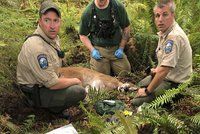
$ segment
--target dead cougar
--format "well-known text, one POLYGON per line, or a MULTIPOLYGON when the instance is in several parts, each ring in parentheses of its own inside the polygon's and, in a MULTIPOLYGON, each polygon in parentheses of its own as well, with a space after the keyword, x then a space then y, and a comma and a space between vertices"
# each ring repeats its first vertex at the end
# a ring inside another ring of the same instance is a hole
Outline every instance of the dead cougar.
MULTIPOLYGON (((127 90, 127 92, 130 88, 130 84, 126 83, 124 84, 114 77, 109 76, 87 68, 81 67, 63 67, 58 70, 61 75, 61 76, 69 78, 77 78, 81 80, 84 87, 89 86, 93 87, 91 88, 102 89, 115 89, 122 90, 120 91, 127 90)), ((131 90, 133 90, 132 88, 131 90)))

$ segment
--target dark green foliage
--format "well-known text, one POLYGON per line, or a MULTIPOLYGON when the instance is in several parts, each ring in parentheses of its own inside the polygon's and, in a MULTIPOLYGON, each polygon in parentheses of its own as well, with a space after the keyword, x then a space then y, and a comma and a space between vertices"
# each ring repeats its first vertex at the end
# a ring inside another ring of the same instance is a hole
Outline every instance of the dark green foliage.
POLYGON ((84 106, 82 102, 80 105, 80 106, 82 110, 83 110, 87 117, 89 122, 88 125, 88 129, 90 129, 90 132, 95 133, 101 134, 99 133, 105 128, 105 124, 101 117, 96 114, 95 114, 94 110, 92 113, 92 111, 88 111, 84 106))
POLYGON ((192 122, 196 124, 196 125, 200 125, 200 113, 196 114, 198 115, 193 116, 190 118, 192 122))
POLYGON ((125 130, 127 134, 133 134, 137 133, 136 125, 133 125, 132 122, 131 118, 126 118, 124 114, 123 114, 118 111, 117 113, 116 111, 116 117, 120 118, 119 119, 119 120, 124 127, 125 130))
POLYGON ((134 37, 136 41, 134 45, 135 49, 134 52, 129 50, 127 52, 128 58, 131 64, 132 70, 134 72, 141 70, 143 70, 148 66, 152 64, 152 60, 155 61, 155 50, 157 46, 158 37, 156 35, 141 33, 136 33, 134 36, 134 37))
MULTIPOLYGON (((198 56, 200 53, 200 46, 199 48, 200 45, 200 41, 199 43, 200 37, 200 32, 195 32, 197 33, 191 33, 189 36, 190 42, 193 52, 193 58, 194 56, 193 60, 195 57, 195 55, 198 56)), ((198 57, 197 56, 196 58, 197 61, 193 62, 197 65, 200 64, 200 61, 198 57)))

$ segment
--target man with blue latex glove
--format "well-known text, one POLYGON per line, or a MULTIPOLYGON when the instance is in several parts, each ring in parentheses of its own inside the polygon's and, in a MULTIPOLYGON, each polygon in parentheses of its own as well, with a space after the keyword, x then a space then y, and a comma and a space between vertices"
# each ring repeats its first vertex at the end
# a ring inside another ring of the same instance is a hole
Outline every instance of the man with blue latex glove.
POLYGON ((118 59, 122 59, 123 57, 123 48, 119 48, 115 51, 115 55, 118 59))
POLYGON ((131 71, 131 67, 127 57, 123 51, 127 42, 130 37, 130 22, 125 8, 123 4, 118 0, 92 0, 86 8, 82 15, 80 23, 79 32, 80 39, 85 46, 90 50, 91 54, 90 65, 92 69, 105 74, 111 75, 111 69, 113 73, 115 75, 119 75, 121 71, 125 71, 129 72, 131 71))
POLYGON ((99 51, 97 49, 93 49, 92 52, 92 58, 97 59, 95 60, 100 60, 102 56, 101 56, 99 51))

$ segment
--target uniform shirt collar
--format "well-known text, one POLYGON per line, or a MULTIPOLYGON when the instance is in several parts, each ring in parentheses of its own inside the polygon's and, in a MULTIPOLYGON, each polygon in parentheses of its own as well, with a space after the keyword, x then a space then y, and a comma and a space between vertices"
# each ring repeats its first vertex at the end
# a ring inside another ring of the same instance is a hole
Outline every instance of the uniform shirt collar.
POLYGON ((47 41, 51 44, 57 44, 59 39, 58 36, 53 40, 46 36, 46 35, 43 31, 39 25, 38 25, 36 30, 35 30, 34 34, 40 34, 45 40, 46 38, 46 42, 47 41))
POLYGON ((164 32, 166 33, 161 33, 160 31, 157 33, 159 36, 160 37, 163 39, 167 37, 168 34, 172 31, 174 27, 177 23, 175 20, 170 27, 164 32))

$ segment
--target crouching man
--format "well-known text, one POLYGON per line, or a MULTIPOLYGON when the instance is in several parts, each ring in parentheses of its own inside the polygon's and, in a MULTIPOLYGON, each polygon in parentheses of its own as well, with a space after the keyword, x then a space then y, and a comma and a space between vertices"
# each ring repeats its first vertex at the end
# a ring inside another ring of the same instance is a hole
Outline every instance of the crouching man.
POLYGON ((61 22, 61 14, 59 9, 53 2, 49 1, 44 1, 41 5, 39 12, 38 26, 33 35, 29 36, 24 43, 20 52, 18 56, 17 75, 17 80, 20 88, 25 95, 30 105, 35 107, 39 107, 46 108, 55 113, 59 113, 70 106, 78 104, 78 102, 84 99, 86 95, 85 89, 80 85, 82 85, 81 81, 77 78, 69 78, 59 77, 57 70, 62 64, 62 58, 64 57, 63 53, 60 48, 58 33, 60 28, 61 22))
POLYGON ((177 23, 174 18, 175 18, 175 3, 171 0, 160 0, 158 4, 154 8, 155 23, 159 32, 158 31, 159 38, 158 47, 157 45, 156 53, 158 61, 157 67, 151 70, 153 75, 147 77, 140 82, 139 83, 140 88, 138 90, 136 98, 132 102, 133 106, 138 106, 145 102, 149 102, 153 100, 157 96, 161 94, 168 89, 175 88, 180 84, 185 82, 189 79, 192 72, 192 52, 190 44, 188 39, 185 33, 177 23))

